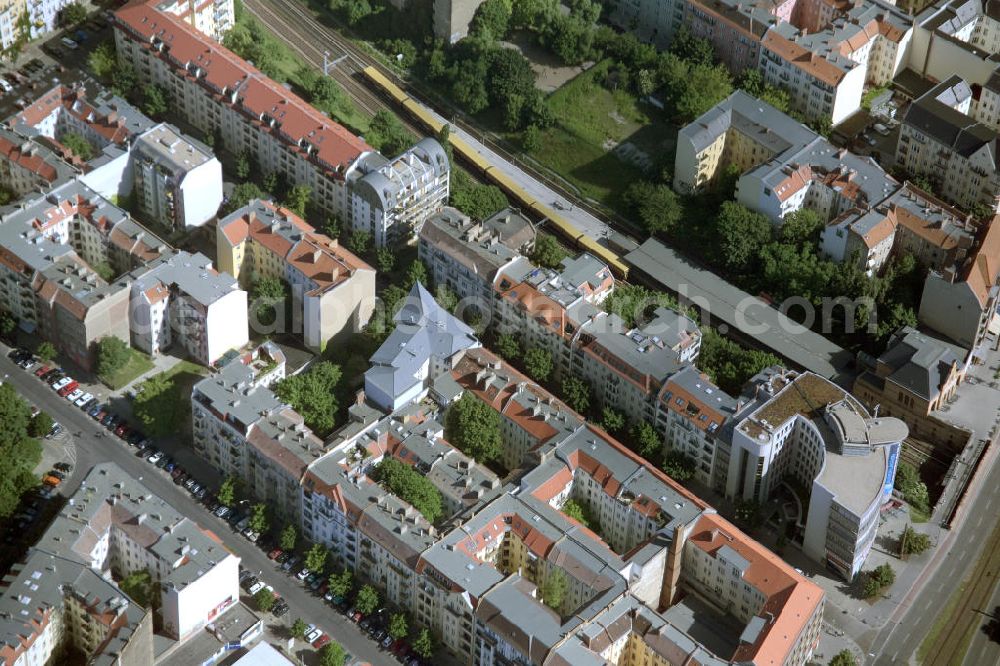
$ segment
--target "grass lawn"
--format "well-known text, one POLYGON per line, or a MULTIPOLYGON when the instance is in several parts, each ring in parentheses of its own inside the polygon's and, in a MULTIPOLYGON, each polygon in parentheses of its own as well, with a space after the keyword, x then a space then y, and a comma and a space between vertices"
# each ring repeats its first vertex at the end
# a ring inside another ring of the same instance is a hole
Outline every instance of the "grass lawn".
POLYGON ((153 361, 145 354, 134 349, 130 349, 130 356, 126 364, 117 372, 109 376, 100 375, 99 379, 112 390, 118 390, 135 380, 136 378, 152 369, 154 366, 153 361))
MULTIPOLYGON (((155 376, 154 384, 158 384, 161 379, 166 385, 162 391, 157 391, 155 399, 144 401, 142 393, 133 404, 133 410, 142 423, 150 436, 162 436, 179 432, 188 433, 190 429, 190 398, 193 385, 209 374, 208 368, 183 360, 168 370, 155 376)), ((148 393, 144 386, 144 393, 148 393)))
POLYGON ((610 152, 617 144, 630 143, 643 152, 655 163, 673 152, 677 128, 663 121, 659 110, 640 101, 626 90, 610 91, 601 84, 610 64, 606 60, 567 83, 548 98, 547 103, 556 119, 555 125, 541 132, 541 148, 533 154, 538 161, 559 173, 580 188, 584 195, 610 205, 616 203, 617 195, 633 182, 649 176, 640 168, 610 152))
POLYGON ((911 522, 916 523, 925 523, 930 519, 930 514, 926 513, 915 507, 911 506, 910 505, 909 510, 911 522))

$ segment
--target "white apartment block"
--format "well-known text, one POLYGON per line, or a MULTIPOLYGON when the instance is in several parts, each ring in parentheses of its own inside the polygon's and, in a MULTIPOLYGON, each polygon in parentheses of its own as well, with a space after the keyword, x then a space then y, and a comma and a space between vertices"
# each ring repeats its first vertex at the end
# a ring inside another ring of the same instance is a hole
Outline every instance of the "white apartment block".
POLYGON ((223 200, 222 167, 210 149, 198 142, 181 134, 170 125, 161 124, 136 137, 130 152, 134 180, 131 197, 140 212, 156 222, 172 230, 199 227, 214 218, 223 200))
POLYGON ((418 231, 426 219, 447 204, 449 193, 450 162, 444 150, 434 138, 424 138, 398 157, 388 160, 377 153, 370 153, 362 159, 353 175, 351 213, 354 229, 369 232, 377 246, 391 245, 407 240, 418 231))
POLYGON ((239 602, 238 572, 240 560, 226 549, 215 535, 185 517, 113 463, 105 463, 93 467, 77 491, 36 545, 33 551, 53 554, 87 566, 93 571, 119 579, 134 573, 147 571, 159 586, 163 630, 174 639, 185 640, 203 630, 239 602))
POLYGON ((116 42, 119 59, 134 63, 141 81, 155 83, 166 89, 186 121, 207 134, 218 136, 227 151, 251 155, 263 172, 281 174, 291 183, 309 187, 313 204, 326 214, 336 215, 352 228, 371 230, 378 244, 404 237, 447 200, 448 163, 440 146, 428 138, 394 160, 384 160, 363 141, 229 51, 205 37, 177 17, 159 11, 151 4, 132 4, 115 13, 116 42))
POLYGON ((802 546, 804 553, 850 581, 860 572, 877 536, 881 506, 891 498, 898 457, 909 430, 901 420, 891 417, 872 418, 861 403, 833 383, 816 375, 771 368, 754 379, 749 390, 753 399, 737 417, 732 439, 726 490, 727 497, 764 503, 788 477, 809 490, 808 515, 797 518, 803 527, 802 546))
POLYGON ((154 357, 176 342, 191 356, 204 365, 211 365, 230 350, 242 348, 249 340, 247 309, 247 295, 232 276, 214 270, 211 260, 201 255, 178 251, 153 262, 134 273, 131 291, 130 317, 133 345, 154 357))
POLYGON ((159 0, 156 4, 157 9, 174 15, 188 23, 195 29, 217 41, 221 42, 225 34, 235 23, 235 0, 159 0))
POLYGON ((27 12, 26 0, 0 0, 0 47, 5 49, 10 47, 18 39, 20 30, 18 22, 21 16, 27 12))

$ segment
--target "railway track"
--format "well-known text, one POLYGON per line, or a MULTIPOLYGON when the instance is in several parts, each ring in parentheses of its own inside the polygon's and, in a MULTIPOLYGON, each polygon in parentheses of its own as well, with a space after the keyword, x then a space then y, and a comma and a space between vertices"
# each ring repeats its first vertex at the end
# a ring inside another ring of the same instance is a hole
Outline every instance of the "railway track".
MULTIPOLYGON (((245 8, 309 64, 322 69, 325 51, 330 52, 330 60, 344 58, 330 69, 330 75, 366 114, 373 115, 380 109, 392 110, 386 102, 357 79, 366 63, 360 60, 352 49, 347 48, 343 41, 330 35, 330 31, 313 19, 304 8, 294 3, 282 4, 283 11, 276 8, 277 3, 260 0, 246 0, 245 8), (287 38, 288 33, 298 35, 302 38, 296 42, 287 38)), ((422 136, 422 130, 406 118, 401 118, 402 123, 410 130, 422 136)))
MULTIPOLYGON (((245 0, 245 5, 251 13, 272 27, 273 32, 310 63, 322 67, 324 49, 308 44, 297 43, 289 39, 284 31, 289 30, 294 34, 310 37, 317 44, 331 44, 338 52, 333 57, 346 56, 344 63, 338 64, 331 74, 368 113, 375 113, 372 109, 385 108, 395 112, 395 108, 358 81, 365 66, 373 66, 384 73, 388 72, 381 62, 316 18, 312 10, 303 4, 301 0, 245 0), (340 69, 347 62, 348 74, 340 69)), ((514 154, 483 130, 467 121, 449 104, 438 103, 435 108, 453 125, 479 138, 480 142, 509 163, 514 164, 569 202, 599 219, 614 221, 615 225, 626 233, 634 233, 634 225, 615 212, 584 198, 558 177, 541 169, 521 155, 514 154)), ((419 126, 402 117, 405 126, 421 136, 426 132, 419 126)), ((417 93, 426 100, 426 91, 417 89, 417 93)), ((390 78, 399 80, 393 73, 390 78)))
POLYGON ((958 605, 952 613, 948 623, 923 661, 923 666, 950 666, 961 663, 965 655, 963 648, 970 631, 978 627, 982 619, 981 613, 986 611, 994 589, 997 575, 1000 574, 1000 524, 996 524, 974 569, 958 605))

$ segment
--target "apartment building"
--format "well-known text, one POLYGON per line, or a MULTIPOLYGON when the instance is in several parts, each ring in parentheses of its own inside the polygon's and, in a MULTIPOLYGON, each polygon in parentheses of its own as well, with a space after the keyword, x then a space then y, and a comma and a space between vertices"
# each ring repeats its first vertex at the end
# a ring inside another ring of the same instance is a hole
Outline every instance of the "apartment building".
POLYGON ((823 230, 820 246, 824 254, 833 260, 842 262, 855 257, 870 275, 881 271, 892 254, 913 256, 919 264, 938 270, 950 265, 962 263, 975 243, 977 228, 968 215, 907 182, 900 189, 869 210, 852 209, 831 220, 823 230))
POLYGON ((124 99, 106 90, 99 90, 93 99, 89 98, 84 84, 67 85, 57 84, 7 120, 6 124, 14 131, 24 137, 34 137, 41 136, 57 142, 68 132, 78 133, 100 151, 111 145, 120 146, 152 128, 156 124, 139 110, 124 99))
POLYGON ((155 5, 160 11, 171 14, 188 23, 196 30, 208 36, 217 41, 221 42, 226 32, 235 25, 235 0, 162 0, 155 5))
POLYGON ((536 230, 530 221, 515 210, 508 208, 481 222, 475 222, 456 209, 447 206, 438 213, 429 217, 418 235, 418 256, 428 269, 431 282, 436 285, 445 285, 457 295, 464 308, 477 307, 480 312, 492 312, 495 297, 494 284, 497 274, 514 261, 529 254, 534 245, 536 230))
POLYGON ((607 267, 588 254, 564 261, 561 272, 539 268, 522 258, 510 263, 494 279, 496 302, 494 320, 498 331, 517 334, 526 347, 539 346, 551 352, 556 376, 576 375, 593 387, 601 387, 598 397, 602 404, 621 412, 632 422, 646 421, 665 431, 669 422, 661 396, 668 378, 696 359, 700 349, 701 331, 693 320, 671 308, 657 307, 646 321, 637 326, 630 326, 619 317, 598 307, 613 289, 614 281, 607 267))
POLYGON ((79 169, 66 163, 52 150, 37 141, 26 138, 0 126, 0 186, 20 197, 46 191, 59 183, 71 178, 80 172, 79 169))
POLYGON ((809 491, 808 515, 799 516, 796 523, 802 526, 802 552, 850 581, 859 573, 876 539, 880 508, 891 496, 901 443, 908 435, 908 428, 899 418, 883 416, 873 419, 859 401, 828 380, 814 374, 770 368, 753 379, 746 395, 753 398, 734 421, 726 491, 727 497, 764 503, 790 478, 809 491))
POLYGON ((332 341, 340 339, 347 333, 360 331, 370 319, 375 307, 375 270, 334 240, 316 231, 296 214, 269 201, 255 200, 217 223, 217 256, 220 269, 237 278, 245 289, 250 289, 253 283, 263 278, 279 278, 288 285, 293 297, 293 322, 301 325, 304 342, 310 349, 321 351, 332 341))
MULTIPOLYGON (((235 361, 197 385, 191 398, 196 450, 223 473, 245 479, 248 458, 287 470, 282 481, 266 481, 284 489, 269 498, 299 520, 305 537, 328 546, 336 559, 382 590, 383 597, 432 630, 444 646, 464 663, 582 663, 609 658, 620 663, 629 644, 627 663, 640 665, 647 656, 663 659, 677 650, 702 655, 704 664, 725 664, 734 658, 804 664, 816 647, 823 606, 822 591, 715 515, 711 509, 660 471, 596 428, 487 350, 475 345, 445 365, 422 402, 409 402, 385 416, 360 401, 350 408, 350 421, 319 450, 260 446, 253 431, 284 407, 262 385, 253 368, 235 361), (438 413, 465 391, 497 410, 501 419, 503 465, 516 470, 505 487, 496 475, 449 446, 438 413), (372 479, 372 467, 389 457, 413 467, 441 492, 444 514, 435 525, 372 479), (704 614, 730 615, 745 629, 710 647, 693 641, 685 627, 704 614), (597 640, 608 618, 623 613, 652 617, 651 623, 616 636, 613 646, 597 640), (724 585, 740 590, 737 611, 712 600, 718 577, 724 585), (584 506, 589 517, 585 526, 560 510, 571 499, 584 506), (700 552, 728 565, 709 572, 689 550, 695 542, 700 552), (543 598, 556 579, 564 591, 561 598, 543 598), (294 484, 300 492, 298 503, 287 496, 294 484)), ((428 297, 418 292, 419 315, 429 312, 428 297)), ((426 321, 435 336, 439 330, 437 318, 426 321)))
POLYGON ((788 90, 793 107, 811 119, 828 117, 835 125, 859 110, 865 85, 886 85, 907 65, 912 35, 912 18, 889 2, 870 0, 852 5, 838 5, 820 0, 797 0, 776 5, 780 19, 767 30, 761 41, 759 67, 766 83, 788 90), (779 15, 789 11, 788 19, 779 15))
POLYGON ((424 219, 447 200, 447 161, 439 144, 427 139, 393 160, 384 160, 363 141, 245 61, 169 13, 158 11, 154 2, 128 4, 115 14, 115 35, 119 58, 132 62, 142 83, 155 83, 167 90, 185 121, 207 134, 216 135, 229 152, 250 154, 262 171, 284 176, 288 182, 309 187, 312 203, 323 213, 337 216, 352 228, 374 230, 373 236, 380 244, 403 236, 406 229, 417 230, 424 219))
MULTIPOLYGON (((715 654, 670 627, 661 634, 673 639, 649 647, 662 655, 681 645, 704 657, 703 663, 722 663, 735 656, 752 659, 773 650, 790 650, 780 661, 795 664, 807 659, 816 643, 822 615, 822 594, 813 586, 800 586, 798 575, 764 548, 743 542, 740 532, 720 519, 699 500, 599 430, 584 425, 563 436, 543 437, 527 457, 532 462, 516 490, 497 499, 423 555, 425 574, 445 589, 467 586, 478 602, 475 609, 477 652, 475 663, 493 663, 492 658, 523 658, 526 663, 541 663, 547 654, 564 655, 565 663, 590 663, 582 660, 618 654, 622 647, 599 642, 583 646, 602 625, 599 612, 621 602, 661 610, 661 628, 692 612, 693 597, 716 598, 710 581, 697 575, 690 549, 707 523, 727 531, 733 547, 748 555, 745 567, 721 569, 747 599, 745 615, 721 602, 707 603, 696 612, 716 613, 724 607, 751 631, 743 633, 751 638, 732 655, 715 654), (768 600, 781 598, 788 591, 804 612, 790 619, 795 628, 779 638, 768 620, 754 619, 768 600), (566 577, 564 604, 551 609, 538 602, 548 576, 566 577), (586 507, 592 527, 581 526, 558 511, 569 498, 586 507), (782 642, 793 635, 792 644, 782 642)), ((510 385, 531 387, 548 407, 558 408, 558 402, 521 376, 499 381, 500 374, 514 374, 484 349, 469 353, 454 371, 458 383, 500 410, 503 421, 518 421, 539 433, 557 418, 534 415, 506 394, 510 385)), ((716 557, 727 552, 721 544, 707 549, 716 557)))
POLYGON ((381 419, 358 404, 344 436, 334 435, 331 452, 310 465, 302 484, 303 534, 329 546, 334 555, 382 590, 385 597, 430 630, 461 663, 592 663, 602 659, 639 666, 648 657, 666 661, 678 649, 708 664, 775 659, 780 663, 805 664, 817 644, 823 606, 822 591, 746 537, 672 480, 599 430, 589 426, 549 394, 482 348, 468 350, 450 372, 453 381, 500 412, 505 461, 516 459, 521 470, 508 486, 448 446, 430 403, 411 404, 381 419), (389 456, 414 466, 442 491, 449 519, 433 526, 411 507, 378 486, 368 476, 373 465, 389 456), (724 640, 723 655, 691 639, 686 628, 691 618, 730 614, 745 630, 724 640), (711 600, 718 575, 725 586, 740 590, 741 605, 736 613, 711 600), (585 506, 592 520, 588 528, 559 510, 569 498, 585 506), (701 552, 728 564, 704 573, 689 550, 695 540, 701 552), (558 578, 565 587, 561 598, 542 603, 550 582, 558 578), (651 623, 615 622, 612 618, 639 616, 651 623), (599 638, 607 631, 619 632, 610 643, 599 638))
POLYGON ((117 585, 75 558, 34 549, 22 561, 12 566, 0 582, 3 595, 0 599, 0 663, 7 666, 49 663, 66 649, 76 650, 92 663, 112 663, 124 666, 144 666, 153 662, 153 614, 125 595, 117 585))
POLYGON ((81 85, 70 87, 57 85, 6 122, 18 134, 36 141, 47 139, 60 150, 64 160, 83 173, 82 181, 105 197, 129 197, 142 216, 171 230, 199 226, 214 218, 223 198, 221 165, 210 149, 166 123, 155 123, 126 101, 105 91, 100 91, 92 102, 88 99, 85 87, 81 85), (96 149, 97 155, 85 162, 62 145, 61 141, 68 132, 82 136, 96 149))
POLYGON ((0 0, 0 47, 6 49, 15 43, 21 34, 23 18, 27 11, 26 6, 26 0, 0 0))
POLYGON ((837 262, 856 261, 870 276, 880 271, 893 252, 913 255, 920 263, 938 269, 964 260, 973 249, 978 229, 968 215, 911 184, 897 182, 869 158, 863 158, 836 147, 807 128, 763 102, 739 91, 678 132, 674 187, 681 191, 697 191, 713 183, 727 168, 734 167, 742 171, 737 183, 737 201, 780 224, 785 215, 804 208, 815 210, 825 222, 820 245, 824 254, 837 262))
POLYGON ((50 341, 70 359, 88 371, 95 367, 97 342, 106 337, 116 337, 126 342, 130 339, 129 333, 128 298, 129 286, 127 280, 119 280, 108 284, 74 253, 68 254, 35 273, 30 286, 35 298, 34 323, 40 336, 50 341))
POLYGON ((158 606, 164 632, 181 642, 202 631, 239 601, 238 558, 225 549, 218 537, 179 513, 112 462, 93 466, 80 486, 22 562, 14 566, 0 584, 7 592, 0 601, 0 657, 6 665, 45 663, 68 647, 78 649, 90 662, 141 666, 153 662, 153 614, 128 597, 115 582, 134 573, 149 572, 159 591, 158 606))
POLYGON ((120 579, 136 572, 148 571, 159 586, 163 630, 174 639, 185 640, 199 632, 239 602, 238 575, 239 559, 224 547, 216 535, 185 517, 114 463, 103 463, 93 467, 71 499, 34 547, 35 552, 51 553, 79 563, 108 578, 120 579))
POLYGON ((940 271, 931 271, 925 281, 918 314, 919 322, 963 347, 975 351, 985 343, 997 318, 1000 271, 1000 226, 994 217, 992 223, 980 233, 980 237, 962 262, 943 267, 940 271))
MULTIPOLYGON (((692 408, 677 412, 671 400, 671 390, 682 390, 678 384, 687 384, 687 370, 700 352, 701 332, 694 320, 670 308, 657 307, 641 325, 629 326, 619 316, 598 307, 612 291, 615 282, 606 266, 587 254, 565 261, 559 271, 539 268, 519 254, 534 235, 526 221, 506 211, 476 226, 447 211, 429 220, 420 234, 420 253, 436 283, 453 287, 465 302, 487 312, 496 331, 513 333, 527 346, 539 346, 551 352, 557 377, 573 373, 593 387, 601 387, 598 398, 602 404, 622 412, 631 422, 645 421, 653 424, 673 442, 694 444, 701 437, 715 438, 719 426, 732 411, 733 401, 698 372, 690 387, 694 394, 704 394, 703 411, 692 408), (676 389, 666 388, 672 376, 678 375, 676 389)), ((706 484, 712 475, 711 469, 703 471, 706 484)))
POLYGON ((467 350, 481 346, 471 328, 439 306, 423 285, 416 283, 393 318, 396 327, 370 359, 371 367, 365 373, 365 397, 369 402, 386 411, 393 411, 407 404, 423 399, 441 374, 448 372, 467 350))
POLYGON ((228 363, 216 374, 197 383, 192 390, 192 438, 195 451, 223 475, 240 480, 253 494, 256 500, 266 503, 280 519, 299 524, 301 516, 300 484, 307 467, 325 452, 324 442, 305 425, 301 416, 278 399, 267 387, 273 380, 266 368, 237 358, 228 363))
POLYGON ((852 391, 855 396, 873 410, 878 405, 879 413, 899 418, 906 423, 912 436, 931 441, 944 441, 942 424, 930 417, 954 399, 959 385, 964 381, 972 357, 968 350, 909 327, 904 327, 892 335, 885 350, 877 359, 874 366, 856 377, 852 391))
POLYGON ((247 309, 247 295, 232 276, 215 270, 210 259, 199 253, 191 254, 183 250, 167 254, 134 272, 132 276, 129 318, 134 346, 155 357, 176 342, 187 354, 204 365, 212 365, 230 350, 242 348, 249 340, 247 309))
POLYGON ((941 195, 967 209, 983 204, 995 211, 1000 210, 1000 176, 997 171, 996 148, 999 135, 997 131, 984 124, 973 122, 961 109, 962 89, 966 84, 957 76, 951 76, 911 103, 903 117, 896 155, 897 164, 911 173, 927 176, 937 183, 941 195))
POLYGON ((136 138, 131 150, 131 159, 134 178, 131 197, 139 212, 155 222, 173 230, 202 226, 215 217, 223 200, 222 183, 222 166, 209 149, 199 142, 183 135, 175 128, 166 124, 159 124, 136 138))
POLYGON ((377 246, 394 245, 406 241, 420 229, 424 221, 447 204, 449 193, 450 161, 442 146, 433 138, 424 138, 402 154, 390 160, 375 152, 367 154, 360 160, 351 184, 352 196, 351 218, 355 230, 368 232, 377 246))

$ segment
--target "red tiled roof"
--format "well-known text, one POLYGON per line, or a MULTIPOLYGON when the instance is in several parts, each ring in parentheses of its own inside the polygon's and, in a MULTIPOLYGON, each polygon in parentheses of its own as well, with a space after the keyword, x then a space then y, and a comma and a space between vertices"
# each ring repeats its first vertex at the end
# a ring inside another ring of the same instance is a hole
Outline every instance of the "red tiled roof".
POLYGON ((772 616, 756 642, 740 644, 732 658, 733 662, 775 665, 783 664, 815 615, 823 600, 823 592, 819 587, 793 570, 791 566, 717 514, 704 514, 696 524, 689 539, 690 544, 713 556, 722 545, 732 548, 750 563, 742 578, 766 597, 758 616, 772 616))
POLYGON ((154 3, 137 0, 118 10, 115 15, 118 27, 152 49, 154 44, 164 44, 160 56, 186 77, 195 77, 215 93, 225 94, 224 104, 230 102, 229 95, 236 93, 235 106, 256 121, 266 123, 274 122, 273 130, 287 143, 290 150, 308 152, 312 160, 339 174, 363 153, 374 150, 345 128, 333 122, 312 106, 263 74, 238 56, 175 16, 158 11, 154 3))
POLYGON ((23 152, 20 144, 16 144, 0 136, 0 155, 10 161, 31 172, 50 183, 56 179, 57 175, 56 167, 31 151, 23 152))

